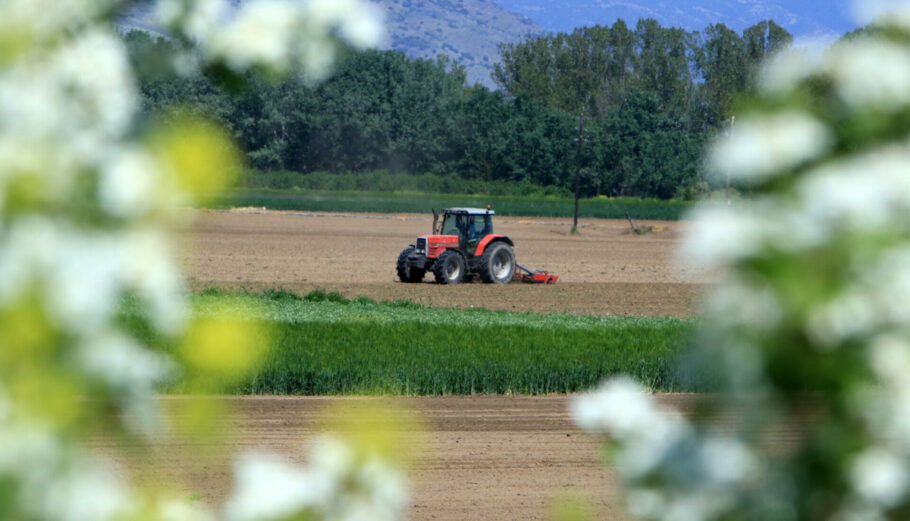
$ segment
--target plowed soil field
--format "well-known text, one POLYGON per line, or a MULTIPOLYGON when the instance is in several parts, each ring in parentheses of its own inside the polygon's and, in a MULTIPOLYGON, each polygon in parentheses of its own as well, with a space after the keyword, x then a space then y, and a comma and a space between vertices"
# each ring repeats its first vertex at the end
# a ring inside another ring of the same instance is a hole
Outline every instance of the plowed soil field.
POLYGON ((404 299, 437 306, 462 308, 483 307, 499 310, 626 316, 691 316, 701 288, 711 278, 704 273, 680 266, 675 254, 685 222, 636 222, 637 226, 651 226, 654 231, 645 235, 631 234, 628 221, 584 219, 579 234, 571 235, 569 219, 495 217, 496 232, 514 239, 517 262, 532 269, 545 269, 561 277, 555 286, 523 284, 489 285, 478 282, 447 287, 433 283, 430 273, 423 284, 405 284, 396 280, 395 261, 402 250, 431 229, 432 217, 410 214, 325 214, 239 209, 227 212, 195 211, 195 226, 178 234, 178 247, 193 289, 212 287, 259 289, 282 288, 304 294, 315 289, 337 291, 349 297, 365 296, 377 300, 404 299))
MULTIPOLYGON (((395 403, 417 413, 427 431, 399 433, 411 484, 408 518, 415 521, 508 521, 553 520, 552 508, 561 498, 583 497, 591 506, 596 519, 629 520, 618 494, 616 474, 601 460, 598 441, 574 427, 567 412, 570 396, 475 396, 406 398, 395 403)), ((90 442, 97 452, 134 470, 137 479, 173 490, 185 496, 198 495, 207 505, 218 508, 231 494, 232 486, 232 456, 251 451, 276 453, 287 461, 305 465, 308 443, 326 431, 325 410, 360 400, 350 398, 273 397, 215 398, 217 405, 229 411, 228 421, 238 434, 219 439, 217 443, 200 444, 182 436, 138 450, 121 450, 111 439, 100 436, 90 442)), ((660 400, 684 411, 695 402, 692 396, 660 396, 660 400)), ((163 408, 178 411, 187 398, 161 397, 163 408)), ((173 422, 180 425, 179 412, 173 422)))
MULTIPOLYGON (((571 235, 569 220, 542 218, 496 218, 496 232, 512 237, 519 264, 559 274, 559 282, 552 286, 522 284, 490 285, 475 283, 446 287, 429 282, 408 285, 397 281, 394 264, 400 252, 431 227, 431 217, 418 215, 326 214, 239 209, 227 212, 191 211, 194 224, 178 233, 177 247, 193 290, 211 287, 260 289, 283 288, 303 294, 315 289, 382 300, 406 299, 434 306, 624 316, 691 316, 711 275, 679 267, 674 256, 686 223, 644 222, 635 224, 654 227, 648 235, 631 234, 626 221, 585 219, 578 235, 571 235)), ((406 447, 414 458, 409 467, 413 488, 408 518, 419 521, 492 521, 553 519, 552 504, 568 494, 590 498, 595 519, 628 520, 617 494, 615 473, 603 465, 596 440, 574 429, 566 411, 569 397, 469 396, 403 399, 405 406, 420 413, 428 430, 423 443, 406 447)), ((227 460, 211 455, 215 446, 221 455, 251 450, 271 450, 297 463, 305 461, 305 446, 326 427, 320 420, 324 408, 349 398, 242 397, 217 399, 234 410, 230 422, 239 429, 235 437, 200 443, 184 441, 182 446, 122 453, 103 437, 94 441, 97 449, 120 460, 149 455, 146 466, 128 465, 148 472, 145 478, 161 480, 216 506, 231 493, 231 471, 227 460), (164 477, 177 472, 177 482, 164 477)), ((686 407, 690 397, 669 396, 661 399, 686 407)), ((162 398, 167 406, 178 405, 182 398, 162 398)))

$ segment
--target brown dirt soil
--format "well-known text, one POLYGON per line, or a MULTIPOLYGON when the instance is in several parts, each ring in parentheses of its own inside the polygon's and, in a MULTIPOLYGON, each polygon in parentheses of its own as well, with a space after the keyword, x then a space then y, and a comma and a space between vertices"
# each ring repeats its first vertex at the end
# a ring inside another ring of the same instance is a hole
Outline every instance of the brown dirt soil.
POLYGON ((236 209, 228 212, 206 211, 194 212, 195 226, 178 233, 178 249, 194 290, 212 287, 259 289, 282 288, 305 294, 314 289, 339 292, 349 297, 365 296, 377 300, 406 299, 430 305, 461 308, 480 307, 501 310, 627 316, 691 316, 701 288, 711 277, 694 269, 677 267, 674 257, 685 222, 643 221, 635 224, 652 226, 654 231, 646 235, 631 234, 626 220, 584 219, 578 235, 570 235, 570 219, 496 217, 495 230, 514 239, 517 262, 532 269, 545 269, 561 277, 555 286, 523 284, 487 285, 479 282, 454 286, 436 286, 429 274, 422 285, 397 282, 394 263, 402 250, 431 229, 431 217, 412 214, 321 214, 305 212, 279 212, 256 209, 236 209))
MULTIPOLYGON (((412 493, 408 518, 417 521, 492 521, 553 519, 551 510, 555 501, 565 497, 584 497, 592 504, 596 519, 621 520, 628 519, 616 494, 617 481, 613 472, 601 462, 597 440, 575 429, 567 413, 569 396, 471 396, 402 398, 394 402, 406 410, 416 411, 427 433, 403 432, 401 450, 407 454, 412 493)), ((186 497, 197 493, 208 506, 220 506, 231 493, 231 457, 244 451, 264 451, 276 453, 295 463, 305 463, 306 446, 315 436, 326 432, 325 408, 365 401, 357 398, 270 397, 213 398, 213 404, 228 411, 228 422, 239 433, 225 438, 193 441, 184 435, 175 435, 169 442, 124 449, 111 438, 100 435, 89 442, 96 451, 129 469, 135 480, 170 489, 186 497)), ((173 425, 181 425, 181 412, 191 401, 182 397, 161 398, 164 408, 173 411, 173 425)), ((681 395, 667 396, 659 399, 686 408, 693 398, 681 395)))

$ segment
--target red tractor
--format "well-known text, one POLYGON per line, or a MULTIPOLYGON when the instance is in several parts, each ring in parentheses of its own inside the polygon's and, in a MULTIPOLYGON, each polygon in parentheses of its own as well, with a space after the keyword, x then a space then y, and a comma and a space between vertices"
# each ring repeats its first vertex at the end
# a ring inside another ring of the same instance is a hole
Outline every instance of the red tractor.
POLYGON ((492 217, 496 213, 489 209, 463 208, 452 208, 443 210, 443 220, 438 228, 439 216, 434 210, 433 234, 417 237, 416 243, 402 251, 397 260, 397 273, 400 281, 411 283, 421 282, 428 271, 432 271, 438 284, 456 284, 479 276, 485 283, 509 283, 517 271, 512 240, 504 235, 494 235, 492 217))

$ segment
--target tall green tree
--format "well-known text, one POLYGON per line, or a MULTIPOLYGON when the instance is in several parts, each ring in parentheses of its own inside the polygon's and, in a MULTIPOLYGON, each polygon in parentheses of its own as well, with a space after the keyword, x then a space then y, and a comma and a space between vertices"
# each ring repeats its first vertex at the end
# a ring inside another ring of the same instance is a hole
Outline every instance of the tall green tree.
POLYGON ((663 109, 660 97, 654 92, 633 88, 628 91, 620 105, 611 109, 602 122, 595 127, 592 133, 593 166, 600 174, 599 191, 607 195, 670 198, 676 196, 679 189, 695 183, 698 179, 700 155, 705 141, 704 135, 688 131, 682 121, 684 117, 677 109, 663 109))

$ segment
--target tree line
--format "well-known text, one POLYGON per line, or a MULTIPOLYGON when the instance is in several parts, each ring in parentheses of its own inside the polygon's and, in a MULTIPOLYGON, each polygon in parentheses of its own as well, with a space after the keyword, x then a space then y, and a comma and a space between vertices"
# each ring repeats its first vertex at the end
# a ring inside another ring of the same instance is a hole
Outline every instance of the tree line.
MULTIPOLYGON (((348 52, 339 62, 331 79, 315 86, 298 79, 272 82, 251 76, 237 79, 234 91, 216 87, 215 71, 198 71, 190 75, 162 74, 163 68, 139 78, 143 111, 148 117, 177 108, 212 118, 226 127, 246 153, 249 167, 266 172, 328 172, 337 174, 381 170, 419 174, 430 173, 488 182, 513 181, 570 189, 580 168, 582 196, 684 197, 703 187, 699 162, 705 141, 724 124, 738 98, 746 94, 763 57, 790 44, 792 37, 772 21, 761 22, 739 34, 718 23, 700 33, 662 27, 655 20, 642 20, 632 29, 620 20, 611 26, 590 27, 501 46, 501 62, 492 73, 500 89, 492 91, 481 85, 465 86, 464 70, 443 56, 435 60, 412 59, 397 51, 348 52)), ((176 51, 168 41, 138 31, 124 35, 133 60, 154 65, 176 51)))

